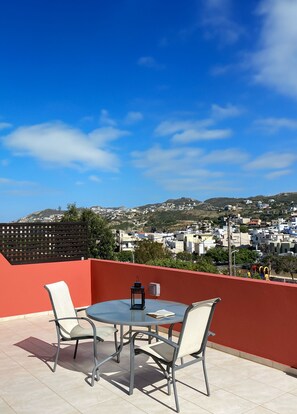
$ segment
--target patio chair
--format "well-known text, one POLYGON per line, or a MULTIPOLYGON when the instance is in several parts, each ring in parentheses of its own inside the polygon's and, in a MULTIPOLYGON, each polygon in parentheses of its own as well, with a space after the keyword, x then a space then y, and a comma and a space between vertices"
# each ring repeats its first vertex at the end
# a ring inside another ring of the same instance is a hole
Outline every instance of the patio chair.
POLYGON ((132 395, 134 386, 135 355, 143 353, 151 357, 155 362, 164 375, 167 380, 168 394, 171 395, 171 382, 173 386, 176 407, 176 411, 180 412, 176 385, 175 372, 180 369, 197 362, 202 361, 204 375, 207 393, 209 397, 210 391, 207 376, 205 361, 205 356, 206 346, 209 335, 215 335, 209 330, 216 304, 222 299, 217 298, 191 304, 187 309, 184 316, 178 341, 174 342, 171 334, 173 326, 170 331, 167 339, 151 332, 139 331, 133 335, 130 345, 131 349, 130 368, 130 381, 129 394, 132 395), (143 335, 147 335, 158 339, 158 342, 144 345, 139 347, 135 347, 135 341, 140 333, 143 335), (184 362, 184 357, 191 357, 187 362, 184 362), (179 359, 179 364, 176 363, 179 359))
MULTIPOLYGON (((61 341, 70 341, 75 340, 76 342, 73 359, 76 359, 79 340, 92 339, 93 341, 94 367, 98 367, 97 346, 97 341, 104 341, 105 338, 111 334, 114 334, 115 348, 117 352, 118 347, 117 340, 117 331, 116 327, 108 326, 96 327, 93 321, 86 317, 78 317, 77 312, 84 310, 86 308, 76 309, 74 307, 67 284, 63 281, 45 285, 45 289, 48 291, 55 318, 49 322, 55 322, 58 343, 53 370, 55 372, 59 356, 61 341), (80 324, 80 321, 86 321, 90 326, 85 327, 80 324)), ((93 386, 95 376, 98 381, 97 369, 94 368, 92 372, 92 384, 93 386)))

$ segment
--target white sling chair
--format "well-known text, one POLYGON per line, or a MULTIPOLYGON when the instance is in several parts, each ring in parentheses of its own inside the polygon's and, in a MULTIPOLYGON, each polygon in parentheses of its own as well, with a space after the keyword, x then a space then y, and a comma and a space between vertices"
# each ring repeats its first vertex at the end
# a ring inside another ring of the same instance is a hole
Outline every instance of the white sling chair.
MULTIPOLYGON (((63 281, 54 283, 45 285, 45 289, 48 291, 54 314, 55 319, 49 322, 55 322, 58 343, 53 370, 55 372, 59 356, 61 341, 68 341, 75 340, 76 342, 73 359, 77 358, 76 357, 79 340, 89 339, 93 339, 94 367, 97 367, 97 369, 94 368, 92 374, 92 385, 94 384, 94 380, 96 375, 98 380, 97 370, 98 368, 97 346, 97 341, 104 341, 105 338, 111 334, 114 334, 115 346, 117 351, 117 328, 109 326, 96 327, 92 320, 86 317, 78 317, 77 312, 85 309, 76 310, 74 307, 67 284, 63 281), (90 326, 86 328, 80 325, 81 320, 87 321, 90 326)), ((99 365, 100 365, 105 361, 101 361, 99 365)))
POLYGON ((162 371, 167 381, 168 393, 170 396, 172 382, 176 406, 176 411, 180 412, 175 377, 175 371, 197 362, 202 361, 204 375, 207 393, 208 397, 210 394, 205 362, 205 353, 208 336, 213 334, 209 330, 216 304, 222 299, 217 298, 191 304, 186 310, 182 324, 181 331, 177 342, 173 342, 170 334, 168 339, 150 332, 138 331, 133 336, 130 345, 131 349, 130 366, 130 380, 129 395, 133 394, 134 383, 135 355, 143 353, 151 357, 162 371), (159 339, 158 342, 149 344, 139 347, 134 346, 138 333, 159 339), (187 356, 192 356, 191 360, 184 363, 182 359, 187 356), (177 366, 176 361, 181 358, 181 363, 177 366))

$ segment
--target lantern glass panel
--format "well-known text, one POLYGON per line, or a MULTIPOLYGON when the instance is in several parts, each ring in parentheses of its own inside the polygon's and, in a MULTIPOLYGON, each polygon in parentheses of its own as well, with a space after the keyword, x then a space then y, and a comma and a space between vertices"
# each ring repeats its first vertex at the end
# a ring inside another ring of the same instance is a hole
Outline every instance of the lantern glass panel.
POLYGON ((138 310, 143 310, 145 307, 145 298, 144 287, 142 287, 140 282, 136 282, 135 281, 134 286, 131 287, 131 309, 138 310))

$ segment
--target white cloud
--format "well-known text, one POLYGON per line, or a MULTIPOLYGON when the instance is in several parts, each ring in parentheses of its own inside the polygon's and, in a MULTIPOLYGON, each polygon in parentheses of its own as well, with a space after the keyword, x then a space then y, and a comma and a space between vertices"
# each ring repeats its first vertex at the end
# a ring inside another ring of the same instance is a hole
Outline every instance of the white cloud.
POLYGON ((159 63, 151 56, 143 56, 138 59, 137 64, 144 67, 157 70, 160 70, 165 68, 165 65, 159 63))
POLYGON ((281 170, 272 172, 265 175, 265 178, 272 180, 277 179, 284 176, 292 174, 292 170, 286 169, 288 170, 281 170))
POLYGON ((182 147, 165 149, 158 146, 154 146, 146 151, 138 151, 131 154, 136 167, 143 170, 145 175, 151 178, 168 191, 196 191, 200 190, 207 191, 226 191, 237 190, 231 182, 221 180, 226 174, 222 171, 222 167, 227 167, 233 164, 240 164, 248 158, 247 154, 235 149, 213 151, 208 153, 198 148, 188 147, 182 147), (212 164, 216 165, 211 169, 206 167, 212 164))
POLYGON ((178 143, 187 143, 196 141, 207 140, 221 139, 226 138, 232 135, 232 131, 229 129, 214 129, 208 130, 190 129, 174 135, 173 134, 172 140, 173 142, 178 143))
POLYGON ((196 121, 178 121, 174 120, 166 121, 161 122, 154 131, 157 136, 165 136, 191 129, 199 129, 207 127, 213 124, 213 121, 210 119, 204 119, 206 120, 196 121))
POLYGON ((100 135, 97 129, 88 135, 78 129, 73 128, 60 122, 47 123, 30 126, 24 126, 17 129, 4 138, 5 145, 14 152, 14 155, 23 156, 28 156, 36 159, 41 162, 59 166, 83 169, 99 169, 111 171, 115 171, 118 169, 119 161, 116 155, 107 150, 100 148, 98 141, 106 143, 108 140, 115 139, 125 133, 123 132, 117 134, 113 131, 108 130, 107 134, 100 135))
POLYGON ((236 117, 241 115, 243 111, 242 109, 236 106, 231 104, 228 104, 224 107, 216 104, 213 104, 211 108, 212 116, 217 119, 223 119, 232 117, 236 117))
POLYGON ((272 118, 265 118, 256 120, 254 123, 255 126, 260 128, 267 132, 272 133, 278 132, 281 129, 297 130, 297 120, 285 118, 276 118, 270 117, 272 118))
POLYGON ((104 127, 98 128, 90 132, 88 135, 97 147, 98 145, 102 146, 106 145, 108 142, 116 140, 121 137, 130 135, 130 132, 125 130, 121 130, 113 127, 111 126, 107 126, 109 127, 104 127))
POLYGON ((0 177, 0 185, 18 186, 31 186, 36 184, 34 182, 26 181, 17 180, 0 177))
POLYGON ((109 116, 109 112, 105 109, 102 109, 100 113, 100 124, 105 125, 112 126, 116 126, 116 121, 109 116))
POLYGON ((255 74, 254 78, 256 82, 263 84, 272 88, 281 93, 292 97, 297 98, 297 78, 296 74, 297 60, 297 2, 293 0, 262 0, 258 11, 262 17, 263 21, 258 48, 251 59, 255 74))
POLYGON ((93 182, 99 183, 102 182, 101 178, 95 175, 91 175, 90 177, 89 175, 89 180, 93 182))
POLYGON ((203 14, 202 24, 205 30, 205 34, 206 38, 218 38, 221 44, 233 44, 237 42, 244 32, 243 28, 234 21, 233 21, 231 16, 232 12, 232 4, 231 0, 204 0, 204 16, 203 14))
POLYGON ((132 156, 134 159, 134 165, 139 168, 144 169, 148 175, 157 175, 162 172, 181 171, 185 169, 185 165, 189 168, 193 167, 197 164, 197 160, 202 154, 202 150, 195 148, 179 148, 163 149, 159 146, 155 146, 145 151, 136 151, 132 152, 132 156))
POLYGON ((203 164, 240 164, 242 165, 245 161, 246 162, 249 157, 249 155, 245 152, 241 150, 235 149, 229 148, 231 149, 220 150, 216 150, 209 153, 202 157, 199 161, 203 164))
POLYGON ((140 112, 138 112, 130 111, 125 118, 125 123, 129 125, 134 124, 142 120, 143 120, 143 114, 140 112))
POLYGON ((291 166, 297 159, 297 154, 288 152, 284 153, 274 152, 268 152, 258 157, 253 161, 249 162, 244 168, 251 170, 256 170, 263 169, 272 170, 285 169, 291 166))
POLYGON ((12 124, 7 122, 0 122, 0 130, 8 129, 12 127, 12 124))
POLYGON ((208 129, 209 126, 213 125, 214 121, 211 119, 202 119, 204 120, 194 121, 189 120, 185 121, 165 121, 160 123, 155 130, 155 134, 158 136, 163 136, 172 135, 172 142, 179 143, 186 143, 198 141, 203 140, 210 140, 226 138, 232 135, 232 131, 229 129, 208 129))

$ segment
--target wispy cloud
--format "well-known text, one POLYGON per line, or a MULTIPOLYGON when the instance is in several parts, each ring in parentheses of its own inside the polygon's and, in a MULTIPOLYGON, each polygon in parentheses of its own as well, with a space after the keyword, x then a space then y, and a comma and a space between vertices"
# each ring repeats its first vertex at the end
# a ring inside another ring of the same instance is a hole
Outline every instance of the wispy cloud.
POLYGON ((293 171, 289 169, 285 169, 287 170, 280 170, 271 172, 265 175, 265 178, 270 180, 274 180, 293 173, 293 171))
POLYGON ((174 134, 172 138, 172 141, 176 143, 188 143, 197 141, 223 139, 231 136, 233 132, 229 129, 200 129, 202 130, 196 129, 189 129, 180 133, 174 134))
POLYGON ((205 32, 205 37, 210 39, 214 38, 219 39, 220 43, 224 45, 232 44, 236 43, 239 39, 244 33, 243 27, 236 23, 232 18, 232 0, 203 0, 204 10, 202 22, 205 32))
POLYGON ((4 138, 4 142, 7 147, 12 150, 15 156, 29 156, 43 163, 47 163, 55 166, 76 168, 81 169, 100 169, 110 171, 117 171, 119 164, 119 160, 117 156, 109 150, 102 148, 108 141, 116 139, 128 133, 109 127, 102 130, 98 129, 88 134, 60 122, 54 122, 28 126, 24 126, 17 129, 4 138))
POLYGON ((213 121, 210 119, 204 119, 206 120, 194 121, 186 121, 174 120, 164 121, 159 124, 154 131, 157 136, 166 136, 179 132, 190 129, 199 129, 207 127, 211 125, 213 125, 213 121))
POLYGON ((222 119, 236 117, 240 116, 243 112, 243 109, 237 106, 230 104, 225 105, 227 106, 222 106, 215 104, 214 103, 211 107, 211 111, 212 115, 215 119, 222 119))
POLYGON ((259 119, 254 122, 254 124, 256 127, 269 133, 275 133, 282 129, 297 130, 297 120, 285 118, 276 118, 270 117, 272 118, 267 118, 259 119))
POLYGON ((138 59, 137 64, 140 66, 152 69, 159 70, 165 69, 165 65, 161 64, 162 63, 157 62, 155 58, 151 56, 143 56, 138 59))
POLYGON ((30 181, 16 180, 13 179, 0 177, 0 185, 18 186, 34 186, 36 183, 30 181))
POLYGON ((233 164, 231 165, 238 164, 243 165, 249 158, 249 154, 246 152, 242 150, 234 148, 230 148, 228 149, 218 150, 212 151, 202 157, 199 161, 200 163, 209 165, 210 164, 215 164, 219 165, 226 164, 233 164))
POLYGON ((255 159, 254 161, 250 161, 245 167, 246 169, 253 170, 272 170, 285 169, 289 167, 296 162, 297 158, 297 153, 287 152, 282 153, 276 152, 268 152, 263 154, 255 159))
POLYGON ((88 134, 88 136, 93 142, 96 146, 100 146, 103 147, 108 143, 115 140, 119 139, 121 137, 130 135, 130 132, 126 130, 123 130, 109 126, 108 127, 104 127, 98 128, 92 131, 88 134))
POLYGON ((12 128, 13 125, 11 123, 5 122, 0 122, 0 130, 2 130, 12 128))
POLYGON ((235 190, 235 186, 230 182, 224 181, 224 187, 222 186, 225 173, 223 172, 224 167, 241 163, 247 160, 248 154, 236 149, 219 150, 206 153, 202 150, 198 148, 188 147, 182 147, 165 149, 159 146, 155 146, 145 151, 131 153, 135 167, 143 170, 145 175, 153 179, 167 190, 193 191, 196 190, 211 190, 220 191, 224 188, 225 192, 227 188, 235 190), (207 167, 216 163, 216 169, 211 169, 207 167))
POLYGON ((93 182, 98 183, 102 182, 102 179, 99 177, 95 175, 90 175, 89 178, 89 180, 93 182))
POLYGON ((204 140, 208 140, 221 139, 226 138, 232 135, 231 129, 210 129, 209 127, 215 123, 212 119, 205 119, 198 121, 193 121, 189 120, 185 121, 174 120, 170 121, 164 121, 159 124, 155 130, 155 134, 158 136, 167 136, 172 135, 171 140, 175 143, 179 143, 186 144, 192 142, 204 140))
POLYGON ((114 126, 118 125, 117 124, 117 122, 113 119, 110 117, 109 113, 106 109, 102 109, 100 113, 100 118, 99 120, 101 125, 114 126))
POLYGON ((140 121, 144 118, 142 113, 140 112, 130 111, 125 118, 124 122, 129 125, 135 124, 136 123, 140 121))
POLYGON ((251 60, 254 70, 254 81, 270 87, 281 93, 297 99, 297 79, 296 75, 297 59, 297 2, 290 0, 262 0, 259 7, 258 12, 261 17, 263 22, 258 47, 251 60))

